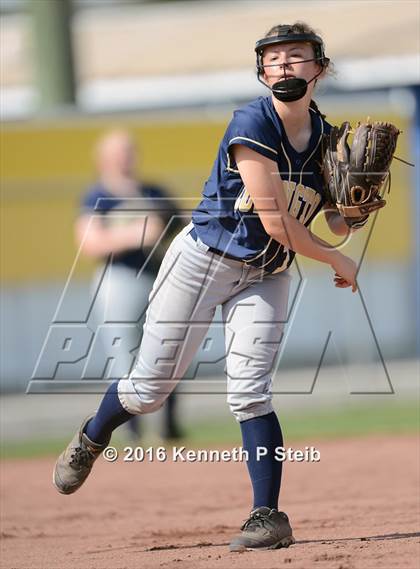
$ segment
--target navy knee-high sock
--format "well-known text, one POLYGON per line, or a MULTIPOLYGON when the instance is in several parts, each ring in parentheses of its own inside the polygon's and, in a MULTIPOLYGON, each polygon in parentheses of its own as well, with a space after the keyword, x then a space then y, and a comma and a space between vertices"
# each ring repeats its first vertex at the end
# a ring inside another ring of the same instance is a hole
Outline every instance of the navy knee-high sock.
POLYGON ((280 489, 282 470, 282 462, 275 460, 275 448, 283 446, 283 440, 281 428, 275 412, 269 414, 244 421, 240 423, 244 450, 248 451, 248 460, 247 465, 253 488, 254 498, 253 508, 264 506, 277 509, 280 489), (261 449, 266 448, 267 454, 263 455, 261 450, 259 460, 257 460, 257 446, 261 449))
POLYGON ((100 444, 108 444, 113 430, 133 417, 133 415, 125 410, 121 404, 118 395, 118 381, 114 381, 108 388, 103 398, 99 408, 94 418, 89 421, 85 429, 85 433, 91 441, 100 444))

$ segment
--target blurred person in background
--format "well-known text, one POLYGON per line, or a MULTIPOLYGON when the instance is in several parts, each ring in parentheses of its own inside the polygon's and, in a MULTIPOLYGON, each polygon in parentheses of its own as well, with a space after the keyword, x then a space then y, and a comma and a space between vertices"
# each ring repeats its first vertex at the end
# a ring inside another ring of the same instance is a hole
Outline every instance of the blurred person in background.
MULTIPOLYGON (((126 375, 130 372, 133 361, 132 348, 140 345, 145 312, 149 295, 164 253, 164 247, 161 243, 145 265, 152 250, 160 239, 168 223, 177 212, 167 193, 161 187, 143 182, 137 175, 136 147, 129 133, 123 130, 114 130, 107 133, 99 140, 95 152, 95 157, 98 179, 82 196, 81 209, 75 224, 76 239, 83 255, 98 260, 99 264, 92 280, 91 291, 93 300, 93 318, 96 328, 107 323, 101 331, 101 338, 104 344, 104 368, 108 357, 106 351, 113 339, 105 334, 114 334, 112 323, 130 324, 125 328, 125 340, 129 347, 122 361, 112 363, 123 366, 126 375)), ((164 422, 162 433, 163 439, 175 439, 181 436, 176 417, 176 395, 172 394, 164 407, 164 422)), ((139 416, 133 416, 127 425, 133 439, 138 439, 141 433, 139 416)), ((181 228, 179 218, 174 218, 169 228, 170 238, 181 228)), ((122 371, 113 369, 113 375, 122 371)))

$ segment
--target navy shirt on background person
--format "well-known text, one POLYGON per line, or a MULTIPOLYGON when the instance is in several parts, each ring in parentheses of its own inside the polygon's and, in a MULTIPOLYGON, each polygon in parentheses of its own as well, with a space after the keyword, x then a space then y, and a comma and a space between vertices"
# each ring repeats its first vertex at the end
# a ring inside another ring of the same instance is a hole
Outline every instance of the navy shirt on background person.
MULTIPOLYGON (((178 211, 166 192, 159 185, 144 183, 137 185, 138 196, 125 197, 116 195, 107 190, 104 184, 98 180, 82 197, 81 204, 81 214, 98 213, 104 216, 104 220, 115 210, 121 212, 125 210, 131 213, 130 218, 131 222, 135 217, 136 212, 140 215, 150 214, 157 215, 164 221, 165 225, 171 221, 169 235, 173 235, 183 227, 182 221, 177 217, 171 220, 172 216, 176 215, 178 211), (146 199, 144 206, 136 201, 137 197, 146 199), (133 207, 130 206, 129 199, 133 200, 133 207)), ((138 271, 142 268, 149 255, 151 249, 140 247, 136 249, 129 249, 118 254, 114 254, 112 262, 116 264, 121 264, 138 271)), ((164 251, 159 247, 157 251, 149 260, 143 271, 153 274, 157 274, 164 251)))

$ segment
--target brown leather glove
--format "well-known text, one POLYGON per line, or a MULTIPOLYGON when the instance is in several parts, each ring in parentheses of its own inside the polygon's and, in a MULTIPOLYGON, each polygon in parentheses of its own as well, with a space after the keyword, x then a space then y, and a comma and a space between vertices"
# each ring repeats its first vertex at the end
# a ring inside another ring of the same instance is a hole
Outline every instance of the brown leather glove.
POLYGON ((386 202, 381 195, 381 188, 387 179, 389 192, 389 170, 394 154, 400 130, 390 123, 368 121, 364 123, 358 123, 354 132, 349 122, 342 123, 341 127, 333 127, 326 140, 323 165, 323 169, 328 201, 335 205, 349 227, 360 227, 366 223, 369 214, 385 206, 386 202), (350 148, 347 141, 350 132, 354 133, 353 140, 350 148))

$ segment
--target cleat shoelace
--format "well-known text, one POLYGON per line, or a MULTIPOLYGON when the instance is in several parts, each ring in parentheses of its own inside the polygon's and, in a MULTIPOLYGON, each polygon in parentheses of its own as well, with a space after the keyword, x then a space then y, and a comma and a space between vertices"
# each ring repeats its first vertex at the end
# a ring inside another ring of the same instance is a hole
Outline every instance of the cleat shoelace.
POLYGON ((255 513, 250 516, 245 522, 241 528, 241 530, 251 530, 257 529, 260 527, 267 529, 267 528, 264 522, 269 521, 267 515, 262 515, 259 513, 255 513))
POLYGON ((70 465, 76 467, 89 467, 91 463, 95 456, 87 449, 79 446, 74 449, 74 452, 71 457, 70 465))

